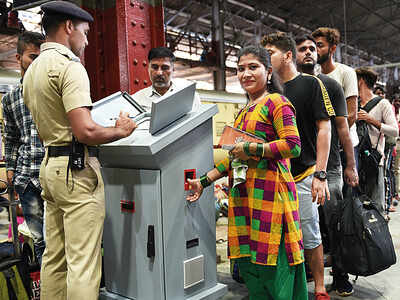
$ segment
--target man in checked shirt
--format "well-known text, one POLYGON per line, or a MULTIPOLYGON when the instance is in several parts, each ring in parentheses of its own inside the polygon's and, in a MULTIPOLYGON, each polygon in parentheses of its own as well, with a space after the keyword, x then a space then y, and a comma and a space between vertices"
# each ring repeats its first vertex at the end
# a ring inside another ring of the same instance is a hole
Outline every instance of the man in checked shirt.
MULTIPOLYGON (((5 125, 4 130, 5 158, 8 183, 14 186, 16 192, 19 196, 21 202, 24 218, 33 237, 34 246, 34 250, 37 259, 40 265, 45 246, 43 234, 43 201, 41 197, 41 188, 39 180, 39 172, 41 163, 45 152, 32 119, 30 112, 24 103, 22 95, 22 83, 13 90, 4 96, 2 100, 3 104, 3 116, 5 125)), ((44 41, 44 36, 39 33, 26 31, 19 36, 17 46, 17 52, 16 57, 20 66, 22 81, 25 73, 31 63, 39 54, 40 50, 40 46, 44 41)))

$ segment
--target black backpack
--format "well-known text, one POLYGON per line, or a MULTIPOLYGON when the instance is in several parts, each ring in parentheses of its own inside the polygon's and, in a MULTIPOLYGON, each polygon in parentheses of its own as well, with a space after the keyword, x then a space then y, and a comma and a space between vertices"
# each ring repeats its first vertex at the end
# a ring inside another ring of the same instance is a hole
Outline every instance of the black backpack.
MULTIPOLYGON (((357 129, 357 134, 359 138, 358 153, 358 164, 359 184, 361 192, 371 197, 372 191, 378 183, 378 175, 379 171, 378 168, 382 155, 377 149, 381 135, 379 136, 377 145, 373 148, 369 135, 368 124, 364 121, 356 121, 357 129)), ((363 109, 368 113, 370 111, 379 103, 382 98, 380 97, 376 97, 369 101, 363 109)))
POLYGON ((386 221, 366 195, 358 196, 354 195, 350 187, 345 187, 344 200, 340 202, 338 213, 336 217, 334 232, 337 243, 336 255, 335 260, 339 268, 348 273, 359 276, 367 276, 375 274, 390 267, 392 265, 396 263, 396 256, 390 232, 386 221))

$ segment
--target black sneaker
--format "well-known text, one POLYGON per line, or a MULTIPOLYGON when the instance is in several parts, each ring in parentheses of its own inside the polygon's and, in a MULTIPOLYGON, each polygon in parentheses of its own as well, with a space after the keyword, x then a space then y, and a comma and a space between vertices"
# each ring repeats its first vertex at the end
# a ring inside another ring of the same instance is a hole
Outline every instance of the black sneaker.
POLYGON ((352 295, 354 292, 353 285, 346 279, 342 279, 342 278, 335 281, 335 289, 336 293, 340 296, 345 297, 352 295))

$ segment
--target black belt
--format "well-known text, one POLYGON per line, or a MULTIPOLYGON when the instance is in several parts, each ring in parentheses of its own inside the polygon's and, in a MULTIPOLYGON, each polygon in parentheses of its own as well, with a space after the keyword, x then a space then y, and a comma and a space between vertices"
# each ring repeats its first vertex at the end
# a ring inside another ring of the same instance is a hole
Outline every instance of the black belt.
MULTIPOLYGON (((49 146, 48 149, 48 156, 50 157, 69 156, 71 152, 71 146, 49 146)), ((88 152, 89 157, 98 157, 99 155, 99 151, 98 147, 91 146, 87 146, 88 152)))

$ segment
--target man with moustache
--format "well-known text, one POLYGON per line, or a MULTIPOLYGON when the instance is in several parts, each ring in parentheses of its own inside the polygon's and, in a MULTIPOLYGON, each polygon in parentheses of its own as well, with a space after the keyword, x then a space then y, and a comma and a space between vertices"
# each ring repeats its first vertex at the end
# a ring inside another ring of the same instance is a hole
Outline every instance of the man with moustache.
MULTIPOLYGON (((152 86, 143 89, 137 92, 133 95, 134 99, 144 108, 150 112, 152 102, 164 95, 172 92, 188 84, 187 81, 172 79, 173 77, 175 57, 172 51, 165 47, 159 47, 157 48, 153 48, 149 51, 148 56, 149 65, 148 70, 149 76, 152 82, 152 86)), ((201 104, 199 95, 195 91, 195 95, 192 109, 193 111, 197 110, 201 104)))
POLYGON ((128 136, 135 130, 136 124, 128 117, 128 113, 121 113, 113 127, 103 127, 94 122, 90 113, 92 102, 90 95, 90 82, 86 71, 80 60, 88 43, 89 22, 93 22, 93 17, 87 12, 71 2, 63 1, 51 1, 40 6, 43 12, 42 25, 46 35, 46 42, 41 45, 40 54, 30 66, 24 76, 23 87, 24 102, 30 111, 46 151, 40 170, 40 181, 42 188, 42 198, 46 203, 45 218, 46 248, 42 258, 41 275, 41 300, 98 300, 102 261, 101 246, 105 213, 104 184, 101 176, 97 145, 112 142, 128 136))
POLYGON ((330 298, 324 286, 324 275, 323 248, 319 225, 318 204, 324 205, 325 200, 330 198, 326 177, 326 167, 329 154, 331 135, 330 119, 335 113, 325 87, 319 79, 313 76, 299 73, 296 68, 296 44, 292 37, 282 31, 264 36, 261 43, 270 53, 273 70, 278 74, 284 86, 284 94, 292 103, 296 110, 296 117, 302 148, 300 157, 291 160, 292 173, 296 184, 299 202, 299 211, 303 236, 306 261, 308 261, 314 278, 315 286, 315 300, 329 300, 330 298))
MULTIPOLYGON (((336 245, 330 229, 330 223, 332 218, 337 210, 339 201, 343 201, 342 186, 343 188, 342 168, 340 160, 339 143, 339 139, 343 147, 346 156, 347 164, 344 173, 344 177, 348 185, 355 186, 358 182, 358 176, 355 161, 353 148, 349 133, 347 121, 347 111, 346 102, 342 88, 335 80, 323 74, 316 75, 323 83, 327 90, 336 115, 331 121, 331 145, 329 157, 327 165, 327 179, 331 198, 322 208, 324 215, 325 224, 328 229, 329 238, 331 249, 334 278, 334 287, 338 295, 343 296, 350 296, 353 292, 353 288, 348 279, 348 275, 338 269, 335 263, 336 254, 334 250, 336 245)), ((315 75, 315 67, 317 60, 317 53, 316 42, 312 36, 305 35, 301 37, 296 38, 297 52, 297 67, 298 71, 312 75, 315 75)))
POLYGON ((321 69, 322 73, 334 79, 342 86, 346 100, 347 105, 348 117, 347 119, 350 130, 350 134, 356 157, 357 157, 357 147, 359 140, 357 135, 355 122, 357 118, 357 108, 358 86, 356 72, 350 67, 340 63, 334 62, 333 56, 340 41, 340 34, 337 29, 324 27, 320 27, 313 32, 312 36, 316 40, 318 59, 317 63, 321 65, 321 69))

